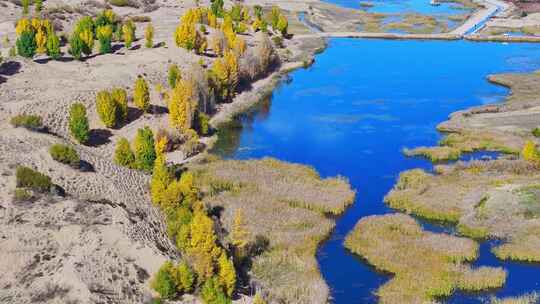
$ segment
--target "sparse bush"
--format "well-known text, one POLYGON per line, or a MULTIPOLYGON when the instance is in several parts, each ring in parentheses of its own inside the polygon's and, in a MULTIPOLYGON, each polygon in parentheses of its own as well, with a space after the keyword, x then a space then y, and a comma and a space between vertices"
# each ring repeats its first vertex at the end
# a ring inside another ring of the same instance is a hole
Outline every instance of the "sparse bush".
POLYGON ((51 179, 47 176, 30 168, 23 166, 19 166, 16 170, 16 183, 17 187, 22 187, 31 189, 35 191, 42 192, 48 192, 52 185, 51 179))
POLYGON ((89 138, 89 125, 86 112, 86 109, 82 103, 73 103, 70 109, 69 122, 69 127, 71 135, 75 138, 78 142, 83 144, 88 142, 89 138))
POLYGON ((153 168, 156 157, 153 134, 152 130, 146 126, 146 127, 139 129, 134 142, 135 162, 136 167, 145 171, 150 172, 153 168))
POLYGON ((41 117, 36 115, 21 114, 15 116, 11 118, 10 123, 15 127, 23 127, 27 129, 36 131, 42 129, 43 125, 41 117))
POLYGON ((145 40, 146 38, 145 46, 148 48, 152 48, 154 44, 153 45, 154 29, 152 23, 149 23, 146 28, 145 33, 145 40))
POLYGON ((117 122, 117 104, 113 99, 110 93, 106 91, 101 91, 97 94, 96 101, 96 109, 99 116, 104 125, 109 128, 116 126, 117 122))
POLYGON ((49 147, 49 152, 52 158, 57 161, 61 163, 69 165, 73 167, 79 167, 80 163, 80 158, 76 150, 72 147, 66 145, 60 144, 56 144, 49 147))
POLYGON ((136 81, 135 84, 135 89, 133 99, 134 97, 134 102, 137 107, 144 112, 148 111, 150 107, 150 99, 149 88, 147 83, 143 77, 139 76, 136 81))
POLYGON ((36 53, 37 48, 37 44, 35 39, 34 32, 32 31, 27 30, 27 31, 22 32, 20 36, 16 39, 17 53, 20 55, 27 58, 33 58, 36 53))
POLYGON ((123 138, 120 138, 116 146, 114 159, 115 163, 121 166, 127 167, 129 168, 133 168, 135 163, 135 156, 132 150, 131 149, 129 142, 127 139, 122 137, 123 138))

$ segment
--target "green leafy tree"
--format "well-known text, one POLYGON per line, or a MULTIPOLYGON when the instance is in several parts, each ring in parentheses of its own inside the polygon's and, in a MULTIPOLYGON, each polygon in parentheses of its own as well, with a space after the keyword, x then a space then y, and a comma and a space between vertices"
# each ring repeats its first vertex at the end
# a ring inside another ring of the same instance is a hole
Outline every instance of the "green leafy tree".
POLYGON ((214 15, 218 17, 222 17, 223 16, 224 8, 223 10, 224 5, 224 1, 222 0, 213 0, 211 6, 211 11, 214 15))
POLYGON ((37 44, 35 38, 34 32, 30 30, 23 31, 16 41, 17 51, 18 54, 24 57, 29 58, 33 58, 36 53, 37 48, 37 44))
POLYGON ((144 78, 143 79, 140 75, 135 82, 134 98, 134 102, 137 107, 144 112, 148 111, 150 107, 150 99, 149 88, 147 83, 144 78))
POLYGON ((47 55, 51 57, 52 59, 57 60, 61 57, 60 44, 60 40, 59 38, 54 31, 53 31, 48 34, 46 43, 47 55))
POLYGON ((82 39, 80 38, 78 34, 74 33, 71 37, 69 43, 69 50, 68 52, 77 60, 81 60, 82 58, 83 51, 84 47, 84 43, 82 39))
POLYGON ((281 36, 285 36, 287 35, 288 27, 288 22, 287 18, 283 15, 281 15, 278 17, 278 21, 276 27, 278 31, 283 35, 281 36))
POLYGON ((153 169, 154 164, 156 157, 153 134, 152 130, 147 126, 138 130, 135 139, 134 143, 135 157, 135 164, 137 168, 149 172, 153 169))
POLYGON ((113 29, 111 25, 101 25, 103 26, 98 26, 96 30, 96 34, 99 42, 100 53, 104 54, 113 52, 112 51, 112 39, 113 29))
POLYGON ((134 167, 135 160, 135 156, 132 150, 131 149, 129 142, 126 138, 122 137, 118 141, 116 146, 114 159, 115 163, 121 166, 132 168, 134 167))
POLYGON ((171 261, 166 261, 160 268, 155 276, 151 282, 151 287, 158 292, 163 299, 169 299, 173 298, 177 295, 177 291, 176 284, 173 277, 174 267, 171 261))
POLYGON ((78 142, 83 144, 88 142, 89 138, 89 125, 85 106, 81 103, 75 103, 71 105, 69 119, 69 127, 71 135, 75 138, 78 142))
POLYGON ((202 288, 201 295, 203 300, 205 304, 226 304, 231 303, 231 301, 220 288, 218 281, 216 278, 213 277, 206 280, 202 288))

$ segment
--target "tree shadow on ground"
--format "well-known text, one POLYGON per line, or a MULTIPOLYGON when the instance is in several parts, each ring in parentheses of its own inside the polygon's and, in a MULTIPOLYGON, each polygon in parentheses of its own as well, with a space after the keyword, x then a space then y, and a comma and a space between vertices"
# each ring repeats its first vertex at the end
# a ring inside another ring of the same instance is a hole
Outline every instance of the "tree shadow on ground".
POLYGON ((110 139, 112 135, 111 131, 107 129, 93 129, 90 131, 88 145, 93 147, 97 147, 111 142, 110 139))
POLYGON ((134 121, 141 117, 143 115, 143 111, 139 109, 131 107, 128 107, 128 111, 125 123, 123 124, 125 125, 129 124, 134 121))
POLYGON ((152 105, 152 113, 155 114, 165 114, 169 113, 169 109, 163 106, 156 105, 152 105))
POLYGON ((7 76, 12 76, 19 72, 22 66, 21 63, 14 61, 8 61, 0 65, 0 75, 7 76))
POLYGON ((94 166, 90 163, 84 160, 80 160, 79 169, 82 172, 95 172, 94 166))

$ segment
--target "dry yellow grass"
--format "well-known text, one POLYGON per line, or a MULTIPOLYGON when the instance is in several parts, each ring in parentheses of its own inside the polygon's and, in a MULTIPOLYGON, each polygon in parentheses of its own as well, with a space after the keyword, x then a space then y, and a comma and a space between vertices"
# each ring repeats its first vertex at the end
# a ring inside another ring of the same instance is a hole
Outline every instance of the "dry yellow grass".
POLYGON ((456 290, 476 291, 499 287, 503 285, 506 279, 506 272, 500 268, 484 267, 473 269, 466 263, 476 259, 478 254, 478 246, 474 241, 445 234, 438 234, 424 231, 412 217, 401 214, 366 217, 359 221, 352 232, 346 237, 345 246, 353 252, 360 255, 379 270, 394 274, 393 278, 376 291, 381 303, 425 303, 432 302, 441 297, 449 296, 456 290))
POLYGON ((536 292, 524 295, 517 297, 510 297, 501 299, 493 298, 492 298, 490 302, 492 304, 538 304, 540 301, 540 297, 536 292))
POLYGON ((441 146, 443 147, 419 147, 412 149, 404 149, 403 153, 407 156, 422 156, 428 159, 433 162, 436 162, 448 160, 454 160, 458 159, 461 155, 461 150, 451 147, 441 146))
POLYGON ((321 179, 315 170, 309 167, 291 164, 267 158, 260 160, 238 161, 214 161, 204 164, 195 164, 190 168, 195 174, 204 194, 204 202, 213 207, 223 207, 220 218, 225 229, 230 231, 236 209, 242 209, 251 243, 264 238, 269 241, 270 249, 254 258, 250 276, 268 292, 272 301, 291 303, 325 303, 328 295, 328 288, 320 275, 315 255, 318 244, 329 234, 335 222, 324 214, 338 214, 343 212, 346 207, 353 202, 354 194, 347 181, 342 178, 321 179))

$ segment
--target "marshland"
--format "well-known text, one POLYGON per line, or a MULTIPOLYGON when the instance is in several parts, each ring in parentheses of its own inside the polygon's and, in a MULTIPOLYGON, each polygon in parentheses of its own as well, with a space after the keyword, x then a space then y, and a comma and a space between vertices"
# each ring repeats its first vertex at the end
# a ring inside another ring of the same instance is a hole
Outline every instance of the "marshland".
POLYGON ((139 1, 16 0, 1 2, 0 123, 4 131, 0 137, 0 226, 0 271, 0 303, 206 303, 535 303, 539 302, 540 222, 540 97, 540 45, 536 44, 540 19, 536 6, 518 1, 326 1, 139 1))

